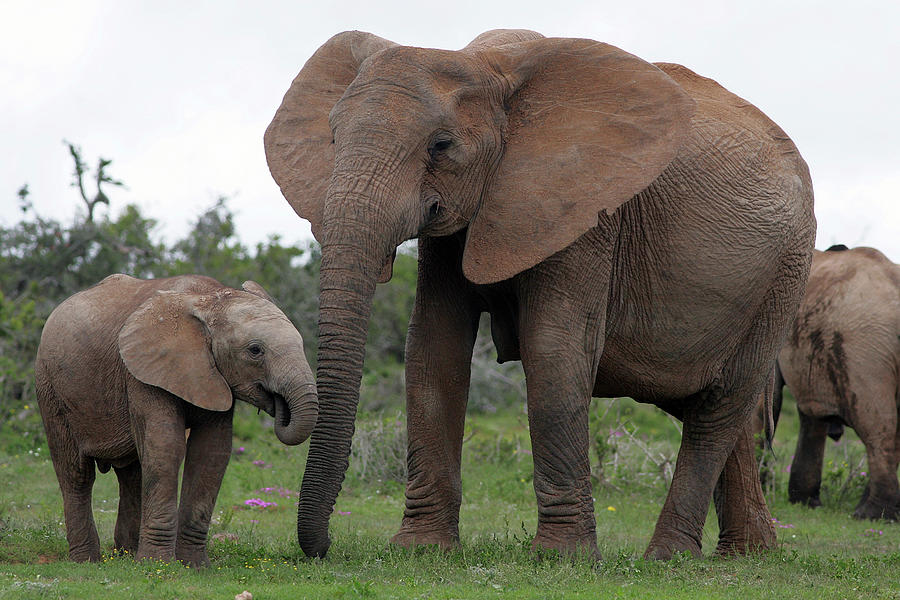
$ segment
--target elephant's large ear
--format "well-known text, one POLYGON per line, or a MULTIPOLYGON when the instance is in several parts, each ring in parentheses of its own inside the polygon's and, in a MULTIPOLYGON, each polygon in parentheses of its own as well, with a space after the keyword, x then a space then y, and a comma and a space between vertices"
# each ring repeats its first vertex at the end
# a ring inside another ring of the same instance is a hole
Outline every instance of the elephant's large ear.
POLYGON ((119 353, 126 367, 135 378, 144 383, 164 389, 190 403, 207 410, 224 411, 232 407, 233 400, 230 388, 216 367, 204 324, 195 314, 197 294, 161 291, 145 302, 129 316, 119 333, 119 353))
POLYGON ((273 304, 277 304, 275 301, 261 285, 256 282, 251 280, 247 280, 242 285, 243 290, 267 301, 273 304))
POLYGON ((653 65, 612 46, 590 40, 547 38, 482 49, 479 53, 509 85, 507 96, 508 116, 504 155, 469 227, 463 262, 465 277, 476 283, 491 283, 511 277, 570 245, 581 235, 597 225, 599 211, 611 212, 648 186, 672 160, 688 134, 695 103, 674 80, 653 65))
POLYGON ((356 31, 337 34, 320 47, 306 63, 293 81, 264 136, 265 152, 270 171, 286 199, 299 216, 310 221, 313 234, 319 241, 325 197, 334 162, 333 138, 329 123, 329 113, 349 85, 355 78, 362 62, 371 55, 396 44, 372 34, 356 31))

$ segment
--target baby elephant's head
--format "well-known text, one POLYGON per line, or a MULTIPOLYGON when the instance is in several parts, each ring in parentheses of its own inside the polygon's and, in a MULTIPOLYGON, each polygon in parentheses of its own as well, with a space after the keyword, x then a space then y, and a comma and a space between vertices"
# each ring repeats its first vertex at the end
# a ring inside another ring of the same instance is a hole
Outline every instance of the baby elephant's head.
POLYGON ((300 444, 308 438, 317 420, 318 404, 315 381, 305 356, 302 336, 259 284, 247 281, 243 286, 243 291, 225 288, 209 293, 185 291, 161 291, 145 302, 128 318, 119 334, 119 349, 124 363, 133 376, 144 383, 162 388, 201 408, 220 411, 230 410, 234 396, 262 409, 275 418, 275 432, 280 441, 289 445, 300 444))

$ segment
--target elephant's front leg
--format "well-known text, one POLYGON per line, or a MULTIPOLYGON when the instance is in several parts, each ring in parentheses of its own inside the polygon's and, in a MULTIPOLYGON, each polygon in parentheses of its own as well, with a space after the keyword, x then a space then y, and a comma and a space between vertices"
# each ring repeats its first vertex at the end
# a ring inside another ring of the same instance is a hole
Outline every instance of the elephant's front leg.
POLYGON ((599 557, 596 539, 596 528, 590 476, 588 414, 593 377, 592 362, 584 353, 579 335, 575 344, 572 339, 560 340, 558 328, 535 327, 523 340, 523 366, 526 373, 529 423, 534 461, 534 485, 538 509, 538 523, 533 545, 534 550, 553 550, 568 554, 585 552, 599 557))
POLYGON ((233 409, 223 412, 214 412, 189 406, 191 428, 187 446, 178 513, 178 533, 175 558, 189 565, 196 567, 209 565, 207 550, 207 537, 215 503, 230 457, 232 442, 233 409))
POLYGON ((473 349, 479 314, 466 291, 470 287, 458 272, 434 248, 443 241, 430 239, 420 241, 420 264, 416 300, 407 336, 406 361, 408 450, 408 474, 405 511, 399 532, 392 538, 392 542, 403 546, 428 545, 450 548, 459 544, 459 513, 461 501, 460 459, 473 349))
POLYGON ((151 558, 167 561, 173 560, 175 556, 177 525, 177 495, 179 470, 185 454, 185 425, 184 416, 179 406, 181 400, 157 388, 153 388, 132 379, 127 384, 132 427, 141 467, 141 521, 138 545, 136 555, 138 559, 151 558))

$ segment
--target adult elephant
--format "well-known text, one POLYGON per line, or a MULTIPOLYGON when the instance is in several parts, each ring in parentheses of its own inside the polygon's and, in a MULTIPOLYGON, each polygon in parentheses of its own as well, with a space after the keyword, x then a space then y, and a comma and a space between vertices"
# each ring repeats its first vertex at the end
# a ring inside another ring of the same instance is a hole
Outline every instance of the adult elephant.
POLYGON ((309 220, 322 248, 318 373, 320 411, 301 488, 297 536, 305 554, 322 557, 330 546, 327 525, 348 464, 371 304, 376 282, 390 279, 392 255, 403 240, 419 238, 417 295, 407 337, 406 368, 409 447, 405 514, 394 543, 450 547, 459 543, 460 459, 472 350, 480 313, 489 312, 500 361, 521 360, 525 371, 538 512, 535 548, 597 551, 588 454, 589 397, 627 395, 659 406, 684 419, 683 439, 671 487, 646 555, 665 558, 680 550, 700 554, 702 526, 722 466, 720 551, 731 552, 772 545, 774 533, 757 478, 747 423, 768 382, 777 349, 801 299, 816 230, 808 168, 785 133, 750 104, 680 65, 650 64, 615 47, 589 40, 544 38, 530 31, 502 30, 484 33, 459 52, 405 47, 361 31, 337 34, 316 51, 293 81, 264 137, 269 168, 296 213, 309 220))
POLYGON ((796 399, 800 420, 800 432, 789 479, 789 501, 818 506, 826 435, 838 439, 845 423, 856 431, 866 448, 869 478, 864 494, 853 514, 858 518, 879 518, 896 519, 900 513, 900 488, 896 471, 900 460, 900 305, 900 268, 877 250, 865 247, 835 246, 824 252, 815 252, 807 289, 795 322, 778 359, 786 383, 796 399))

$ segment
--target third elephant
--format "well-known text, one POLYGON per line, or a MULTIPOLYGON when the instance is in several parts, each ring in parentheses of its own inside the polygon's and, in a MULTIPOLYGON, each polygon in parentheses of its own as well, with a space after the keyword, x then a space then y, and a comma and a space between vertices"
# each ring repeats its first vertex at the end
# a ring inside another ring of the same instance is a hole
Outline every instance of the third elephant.
POLYGON ((800 433, 789 480, 789 500, 819 506, 826 434, 839 437, 842 425, 852 426, 866 447, 869 479, 864 494, 854 512, 856 518, 897 518, 900 513, 900 489, 896 470, 900 461, 900 343, 900 268, 877 250, 864 247, 848 249, 844 246, 834 246, 827 251, 815 253, 805 296, 792 330, 778 360, 785 382, 796 398, 800 421, 800 433))

